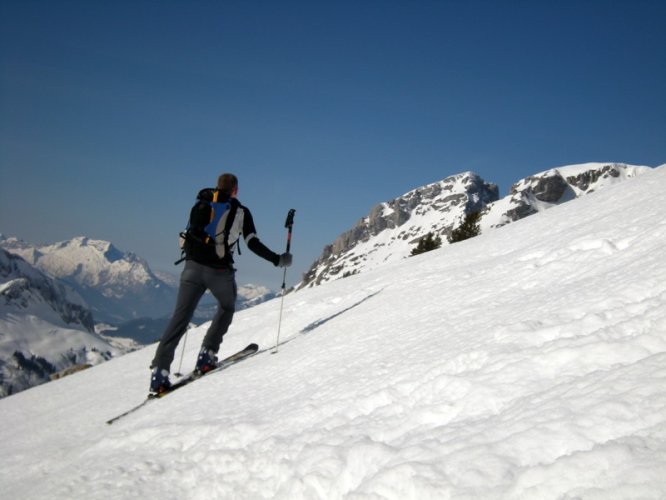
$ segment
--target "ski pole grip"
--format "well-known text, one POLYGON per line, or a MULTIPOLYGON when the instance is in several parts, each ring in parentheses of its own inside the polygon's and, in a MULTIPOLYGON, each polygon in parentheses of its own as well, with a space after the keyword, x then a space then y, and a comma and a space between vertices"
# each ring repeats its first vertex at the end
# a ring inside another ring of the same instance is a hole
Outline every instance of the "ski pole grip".
POLYGON ((287 254, 290 250, 290 247, 292 231, 293 222, 295 213, 295 209, 290 209, 287 215, 285 223, 285 227, 288 229, 288 233, 286 250, 287 254))
POLYGON ((287 215, 285 226, 287 228, 291 228, 293 225, 294 216, 295 212, 295 209, 290 209, 287 215))

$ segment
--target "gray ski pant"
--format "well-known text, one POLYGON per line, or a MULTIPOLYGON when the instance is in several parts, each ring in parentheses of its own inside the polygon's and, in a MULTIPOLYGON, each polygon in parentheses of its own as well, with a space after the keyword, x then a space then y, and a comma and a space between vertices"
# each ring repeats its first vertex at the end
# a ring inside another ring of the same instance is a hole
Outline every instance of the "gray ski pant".
POLYGON ((193 316, 198 303, 206 290, 210 290, 218 303, 218 309, 201 345, 217 353, 223 338, 231 323, 234 315, 237 291, 234 269, 217 269, 202 265, 188 259, 181 275, 177 299, 172 319, 163 334, 156 351, 151 367, 169 370, 175 354, 178 343, 185 332, 193 316))

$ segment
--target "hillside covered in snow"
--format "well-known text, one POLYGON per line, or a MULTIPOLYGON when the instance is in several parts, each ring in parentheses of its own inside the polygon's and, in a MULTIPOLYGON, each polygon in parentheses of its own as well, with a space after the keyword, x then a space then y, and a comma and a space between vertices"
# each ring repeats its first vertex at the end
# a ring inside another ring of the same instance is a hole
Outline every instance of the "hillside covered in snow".
POLYGON ((651 171, 651 167, 630 165, 619 163, 604 163, 592 162, 554 168, 532 175, 515 183, 511 188, 509 194, 501 199, 486 206, 481 212, 481 230, 485 231, 502 226, 577 198, 651 171))
MULTIPOLYGON (((56 499, 85 498, 143 498, 336 499, 347 498, 436 499, 446 498, 529 499, 666 498, 666 291, 666 167, 661 167, 469 240, 285 296, 280 353, 269 354, 276 337, 280 301, 272 301, 238 313, 222 347, 224 356, 254 341, 267 350, 222 372, 204 378, 109 426, 104 422, 141 401, 147 393, 153 345, 72 376, 0 400, 0 489, 7 498, 56 499)), ((192 369, 205 325, 189 333, 183 370, 192 369)))
POLYGON ((332 244, 326 245, 321 255, 305 274, 298 288, 305 288, 363 272, 390 262, 396 262, 408 257, 421 239, 429 233, 447 243, 447 238, 469 213, 480 212, 480 230, 484 232, 510 223, 650 171, 650 167, 629 165, 621 163, 586 163, 553 168, 530 176, 515 183, 507 196, 500 199, 498 187, 472 172, 464 172, 410 191, 391 201, 378 204, 349 230, 338 236, 332 244))

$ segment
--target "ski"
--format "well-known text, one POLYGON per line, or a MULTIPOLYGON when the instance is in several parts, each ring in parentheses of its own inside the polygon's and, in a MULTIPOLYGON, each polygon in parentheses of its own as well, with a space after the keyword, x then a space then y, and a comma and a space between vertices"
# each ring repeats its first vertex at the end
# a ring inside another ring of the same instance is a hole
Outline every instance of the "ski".
POLYGON ((157 395, 149 396, 149 398, 154 399, 162 398, 200 378, 222 370, 229 366, 249 357, 255 354, 258 350, 258 345, 254 343, 250 344, 240 351, 218 362, 216 367, 204 374, 194 371, 173 384, 170 389, 157 395))
POLYGON ((146 399, 136 406, 117 416, 107 421, 106 424, 110 425, 124 417, 137 411, 151 402, 155 400, 160 399, 189 384, 200 378, 223 370, 236 363, 254 355, 258 352, 258 345, 253 343, 247 346, 243 349, 219 361, 215 368, 203 374, 198 373, 196 370, 174 383, 169 390, 157 395, 149 395, 146 399))

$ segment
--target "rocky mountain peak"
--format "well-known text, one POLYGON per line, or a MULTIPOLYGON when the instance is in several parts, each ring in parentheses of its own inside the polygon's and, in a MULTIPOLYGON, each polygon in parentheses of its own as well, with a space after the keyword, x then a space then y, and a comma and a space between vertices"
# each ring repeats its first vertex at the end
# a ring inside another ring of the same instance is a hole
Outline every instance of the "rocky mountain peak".
POLYGON ((587 163, 553 168, 524 178, 513 185, 508 196, 486 207, 482 213, 482 228, 487 229, 499 227, 552 207, 561 204, 603 188, 608 185, 623 181, 650 170, 649 167, 628 165, 621 163, 587 163))
POLYGON ((506 197, 499 199, 498 187, 472 172, 464 172, 412 190, 393 200, 376 205, 348 231, 343 233, 327 246, 305 275, 298 288, 308 287, 368 270, 388 262, 406 258, 420 238, 431 232, 446 244, 446 238, 462 221, 465 215, 477 211, 481 213, 480 227, 484 231, 501 226, 592 192, 613 183, 620 182, 652 169, 618 163, 586 163, 553 168, 527 177, 514 184, 506 197))
POLYGON ((307 287, 372 268, 387 262, 398 260, 407 256, 412 245, 430 231, 443 235, 449 234, 459 219, 467 213, 479 210, 499 198, 498 186, 486 182, 474 172, 464 172, 410 191, 395 199, 376 205, 348 231, 342 234, 331 244, 326 246, 321 256, 311 267, 298 288, 307 287))

